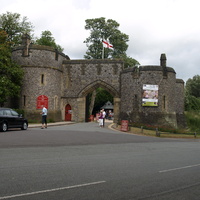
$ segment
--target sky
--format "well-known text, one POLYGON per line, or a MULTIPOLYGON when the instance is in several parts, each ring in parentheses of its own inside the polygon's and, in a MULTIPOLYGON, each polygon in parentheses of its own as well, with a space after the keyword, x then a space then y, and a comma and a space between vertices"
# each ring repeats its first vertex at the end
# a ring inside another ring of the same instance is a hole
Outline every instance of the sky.
POLYGON ((34 29, 34 36, 40 38, 42 31, 49 30, 55 39, 55 42, 64 48, 64 53, 69 56, 71 60, 78 59, 83 59, 87 49, 86 45, 83 41, 90 35, 90 31, 85 30, 85 20, 103 17, 107 20, 110 19, 114 20, 120 24, 119 30, 129 36, 127 55, 137 60, 142 65, 160 65, 160 55, 165 52, 167 59, 167 66, 175 69, 177 78, 182 79, 186 82, 190 78, 196 75, 200 75, 200 22, 199 24, 200 14, 199 10, 200 0, 124 0, 122 1, 116 0, 31 0, 0 0, 0 15, 7 12, 18 13, 23 17, 27 17, 29 22, 33 23, 34 29))

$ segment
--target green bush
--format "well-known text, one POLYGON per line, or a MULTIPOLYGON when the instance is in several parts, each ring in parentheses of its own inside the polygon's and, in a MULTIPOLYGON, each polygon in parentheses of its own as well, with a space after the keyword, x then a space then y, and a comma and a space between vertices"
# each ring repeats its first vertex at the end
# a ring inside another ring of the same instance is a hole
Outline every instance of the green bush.
POLYGON ((185 100, 185 110, 188 111, 199 111, 200 109, 200 98, 195 97, 191 95, 186 95, 185 100))
POLYGON ((49 120, 47 117, 47 123, 54 123, 55 121, 54 120, 50 118, 49 120))
POLYGON ((31 119, 28 120, 29 124, 33 123, 31 124, 36 123, 41 123, 41 120, 31 119))
POLYGON ((22 109, 12 109, 15 110, 18 114, 22 114, 23 117, 24 115, 24 110, 22 109))
POLYGON ((200 132, 200 111, 187 111, 189 112, 185 112, 185 115, 188 127, 190 130, 191 131, 193 131, 200 132))
POLYGON ((185 131, 180 129, 176 129, 171 127, 164 126, 160 125, 162 126, 158 126, 147 124, 137 123, 133 123, 128 126, 133 127, 141 128, 142 127, 144 129, 150 130, 154 130, 158 129, 158 131, 172 133, 184 133, 185 131))

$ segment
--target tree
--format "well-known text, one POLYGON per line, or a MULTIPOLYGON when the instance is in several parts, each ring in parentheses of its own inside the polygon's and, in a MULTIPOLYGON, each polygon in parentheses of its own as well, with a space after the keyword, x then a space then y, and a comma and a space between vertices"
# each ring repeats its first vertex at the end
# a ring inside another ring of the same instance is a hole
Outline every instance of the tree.
MULTIPOLYGON (((106 20, 104 17, 100 17, 102 18, 89 19, 85 20, 86 23, 85 28, 86 30, 90 30, 90 35, 84 42, 88 48, 85 56, 83 57, 86 59, 93 59, 112 58, 116 58, 123 59, 125 68, 129 67, 133 67, 139 64, 140 63, 136 60, 132 58, 127 56, 126 53, 128 46, 127 42, 129 41, 129 36, 123 33, 118 29, 119 27, 119 23, 111 19, 106 20), (113 49, 108 49, 110 48, 103 49, 102 41, 103 39, 107 40, 109 37, 109 42, 113 45, 113 49), (104 52, 104 54, 102 57, 102 52, 104 52)), ((92 96, 90 104, 90 115, 92 112, 94 103, 96 96, 99 92, 95 91, 92 96)))
POLYGON ((132 58, 127 56, 126 53, 128 46, 127 42, 129 41, 129 36, 123 33, 119 30, 118 31, 119 25, 120 24, 111 19, 106 20, 104 17, 100 17, 102 18, 89 19, 85 20, 86 24, 85 27, 86 30, 90 30, 90 35, 84 42, 88 48, 85 56, 83 57, 86 59, 102 59, 102 55, 103 49, 102 40, 105 39, 105 40, 109 38, 110 43, 113 45, 113 49, 109 49, 109 48, 104 49, 104 53, 103 58, 119 58, 123 59, 125 63, 125 67, 132 67, 138 64, 139 64, 139 62, 132 58))
POLYGON ((189 94, 195 97, 200 97, 200 75, 195 75, 192 79, 190 78, 187 80, 186 85, 186 89, 188 93, 189 94))
POLYGON ((93 92, 89 94, 90 105, 89 106, 89 113, 92 114, 92 112, 99 111, 101 107, 106 103, 104 102, 111 101, 109 102, 113 103, 113 98, 111 94, 109 92, 102 88, 97 88, 97 89, 93 91, 93 92), (95 102, 94 100, 95 98, 95 102))
POLYGON ((20 91, 20 87, 22 83, 23 75, 23 70, 17 64, 12 61, 11 56, 10 44, 7 40, 8 35, 7 34, 6 32, 1 30, 0 33, 0 80, 0 107, 1 105, 2 107, 9 97, 14 97, 18 96, 20 91))
POLYGON ((136 60, 135 59, 130 57, 126 55, 120 57, 124 60, 124 68, 135 67, 136 67, 141 64, 136 60))
POLYGON ((193 78, 189 78, 186 83, 185 90, 185 110, 189 111, 190 110, 200 110, 200 88, 199 90, 200 86, 200 77, 199 75, 195 75, 193 78))
POLYGON ((107 39, 109 38, 110 43, 114 46, 114 50, 109 49, 105 49, 104 56, 104 58, 110 58, 108 57, 114 58, 118 57, 118 58, 122 55, 124 55, 128 47, 129 46, 125 43, 128 42, 128 35, 122 33, 118 30, 119 24, 115 21, 111 19, 106 20, 104 17, 100 17, 102 18, 89 19, 85 20, 86 23, 85 28, 86 30, 90 30, 90 35, 84 42, 88 48, 88 49, 84 58, 89 59, 101 59, 102 57, 102 52, 103 48, 102 41, 103 39, 107 39))
POLYGON ((40 38, 36 40, 36 44, 41 45, 51 46, 52 47, 56 49, 61 52, 63 52, 64 49, 60 46, 61 45, 56 44, 54 37, 53 37, 51 32, 47 30, 45 31, 43 31, 40 38))
POLYGON ((5 40, 9 41, 12 46, 19 44, 21 44, 21 39, 23 34, 27 33, 27 34, 31 35, 31 32, 33 32, 33 26, 31 22, 28 22, 28 18, 26 17, 21 18, 21 15, 17 13, 12 13, 8 12, 5 14, 0 15, 0 30, 1 30, 5 31, 8 35, 7 39, 5 40))
POLYGON ((200 98, 197 98, 191 95, 186 94, 185 97, 185 110, 188 111, 200 111, 200 98))

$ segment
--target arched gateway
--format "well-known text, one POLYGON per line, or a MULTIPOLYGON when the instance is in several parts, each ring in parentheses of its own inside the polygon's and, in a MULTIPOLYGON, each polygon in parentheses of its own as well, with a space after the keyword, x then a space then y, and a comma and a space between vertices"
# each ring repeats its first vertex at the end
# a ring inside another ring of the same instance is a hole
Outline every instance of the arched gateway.
POLYGON ((114 97, 114 122, 119 122, 122 120, 127 120, 131 123, 141 123, 155 125, 161 125, 175 127, 184 126, 184 82, 180 79, 176 79, 176 74, 173 68, 167 67, 165 53, 160 56, 160 65, 151 65, 124 69, 123 60, 102 59, 94 60, 70 60, 69 57, 49 47, 30 44, 30 37, 23 37, 23 44, 12 51, 12 57, 25 71, 24 79, 19 103, 21 109, 24 109, 28 118, 40 118, 37 106, 37 98, 44 94, 48 99, 48 118, 55 121, 66 120, 66 106, 70 105, 71 120, 77 122, 82 122, 86 121, 86 99, 87 95, 97 88, 101 87, 107 90, 114 97))
POLYGON ((72 115, 72 120, 80 122, 86 121, 86 98, 88 94, 92 92, 99 87, 103 88, 109 92, 113 96, 114 102, 115 119, 117 119, 119 115, 120 89, 120 74, 123 69, 123 62, 119 60, 64 60, 63 63, 64 74, 65 74, 63 82, 66 84, 64 89, 64 93, 61 99, 64 105, 68 103, 73 106, 72 115))
POLYGON ((109 84, 111 83, 107 83, 101 80, 97 80, 88 85, 80 92, 78 96, 79 96, 80 101, 79 102, 79 106, 80 116, 79 114, 80 119, 84 119, 85 113, 86 115, 85 111, 87 110, 85 107, 86 104, 87 106, 86 100, 86 96, 90 93, 94 91, 94 90, 98 88, 102 88, 106 90, 113 96, 113 100, 115 113, 115 119, 117 119, 119 115, 119 109, 120 95, 118 91, 110 85, 109 84))

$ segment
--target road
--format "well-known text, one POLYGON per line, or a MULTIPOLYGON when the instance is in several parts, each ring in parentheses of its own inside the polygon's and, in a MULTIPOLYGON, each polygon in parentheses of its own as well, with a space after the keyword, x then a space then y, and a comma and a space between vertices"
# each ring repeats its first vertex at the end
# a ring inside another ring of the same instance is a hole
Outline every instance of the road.
POLYGON ((142 200, 175 200, 194 200, 199 199, 200 193, 200 161, 199 156, 200 144, 198 139, 171 139, 141 136, 124 133, 106 128, 101 128, 94 122, 89 123, 82 123, 63 126, 59 126, 49 127, 48 129, 30 128, 26 131, 12 130, 5 133, 0 133, 0 200, 4 199, 17 200, 142 200))

